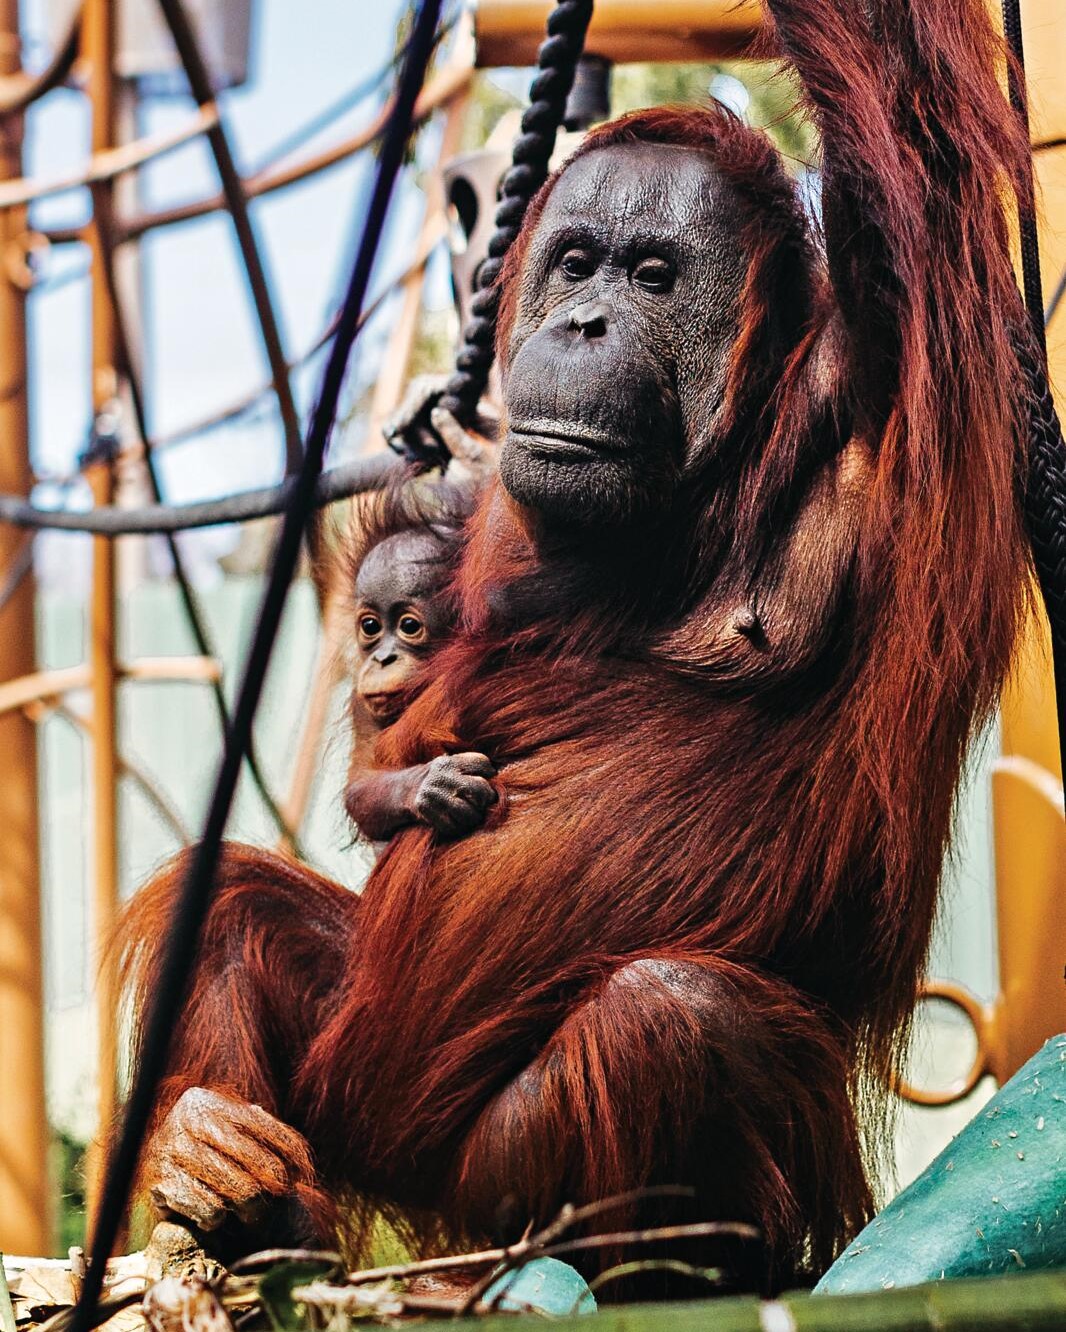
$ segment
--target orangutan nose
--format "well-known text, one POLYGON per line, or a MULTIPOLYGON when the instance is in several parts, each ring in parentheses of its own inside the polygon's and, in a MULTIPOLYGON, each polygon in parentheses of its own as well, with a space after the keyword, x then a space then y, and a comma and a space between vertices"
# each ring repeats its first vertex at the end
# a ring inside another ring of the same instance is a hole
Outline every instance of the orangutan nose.
POLYGON ((591 301, 577 307, 570 313, 569 326, 587 339, 601 338, 606 335, 610 313, 609 307, 604 301, 591 301))

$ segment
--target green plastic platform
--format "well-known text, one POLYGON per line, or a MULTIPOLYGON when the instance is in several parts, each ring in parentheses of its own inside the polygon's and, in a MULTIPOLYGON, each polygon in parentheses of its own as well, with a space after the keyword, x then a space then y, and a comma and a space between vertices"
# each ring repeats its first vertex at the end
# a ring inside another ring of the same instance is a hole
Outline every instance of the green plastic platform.
POLYGON ((886 1290, 953 1278, 1066 1267, 1066 1034, 1049 1040, 963 1129, 929 1167, 860 1233, 818 1283, 814 1294, 840 1294, 886 1290))

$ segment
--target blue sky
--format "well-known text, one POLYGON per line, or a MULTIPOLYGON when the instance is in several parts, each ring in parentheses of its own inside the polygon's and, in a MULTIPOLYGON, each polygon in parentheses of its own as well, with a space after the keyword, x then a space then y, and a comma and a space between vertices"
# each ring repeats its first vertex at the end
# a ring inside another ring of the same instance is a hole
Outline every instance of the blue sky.
MULTIPOLYGON (((142 245, 141 274, 149 408, 153 432, 168 432, 233 400, 266 378, 266 368, 229 220, 221 214, 150 235, 142 245)), ((250 82, 223 98, 223 110, 239 164, 245 171, 269 157, 272 147, 389 59, 402 0, 258 0, 250 82)), ((254 203, 254 218, 274 286, 287 352, 298 355, 318 334, 334 307, 350 258, 370 159, 365 155, 312 181, 254 203)), ((87 280, 75 280, 48 290, 54 280, 85 269, 86 253, 79 246, 46 257, 42 287, 30 300, 32 454, 39 474, 67 473, 84 444, 89 416, 89 294, 87 280)), ((169 497, 185 500, 271 482, 280 474, 283 447, 272 404, 252 417, 165 454, 164 477, 169 497)), ((47 176, 76 168, 85 160, 88 141, 87 105, 79 93, 63 90, 53 94, 27 118, 26 172, 47 176)), ((172 154, 140 174, 142 203, 156 205, 188 200, 216 190, 216 179, 206 143, 200 141, 172 154)), ((410 178, 394 205, 390 242, 379 260, 379 280, 403 268, 420 215, 420 194, 410 178)), ((76 190, 36 206, 34 225, 64 226, 83 222, 88 208, 87 192, 76 190)), ((139 133, 159 131, 186 123, 193 107, 187 98, 144 102, 139 133)), ((351 393, 370 378, 389 318, 387 308, 360 346, 351 393)), ((306 146, 301 153, 346 136, 369 119, 380 100, 376 93, 306 146)), ((44 0, 28 0, 24 24, 30 58, 39 64, 46 54, 44 0)), ((298 376, 297 388, 306 404, 316 375, 298 376)), ((69 554, 72 538, 59 538, 59 546, 69 554)), ((438 266, 435 290, 444 291, 438 266)))

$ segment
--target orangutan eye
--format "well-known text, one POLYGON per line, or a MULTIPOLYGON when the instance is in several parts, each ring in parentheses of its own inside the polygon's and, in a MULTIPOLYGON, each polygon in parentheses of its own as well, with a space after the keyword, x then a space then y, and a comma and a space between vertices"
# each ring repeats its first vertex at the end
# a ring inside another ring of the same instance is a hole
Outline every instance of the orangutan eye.
POLYGON ((422 621, 409 613, 401 617, 398 623, 398 629, 404 637, 413 641, 418 641, 426 636, 426 628, 422 621))
POLYGON ((673 266, 666 260, 657 256, 649 256, 639 261, 633 269, 632 280, 643 289, 654 292, 667 292, 673 287, 675 276, 673 266))
POLYGON ((381 622, 376 616, 365 614, 359 618, 358 626, 360 634, 367 639, 373 638, 380 634, 382 627, 381 622))
POLYGON ((577 281, 588 278, 595 270, 595 260, 588 250, 570 249, 562 257, 559 264, 560 270, 567 279, 577 281))

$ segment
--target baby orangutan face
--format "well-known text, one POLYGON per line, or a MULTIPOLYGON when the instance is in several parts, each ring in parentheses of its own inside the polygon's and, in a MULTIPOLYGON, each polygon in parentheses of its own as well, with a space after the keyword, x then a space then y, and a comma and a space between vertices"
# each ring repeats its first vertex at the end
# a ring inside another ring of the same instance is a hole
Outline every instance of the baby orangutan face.
POLYGON ((430 531, 401 532, 375 545, 363 560, 356 579, 356 695, 379 725, 389 724, 403 709, 407 689, 426 654, 439 642, 449 626, 444 586, 448 573, 441 545, 430 531))

